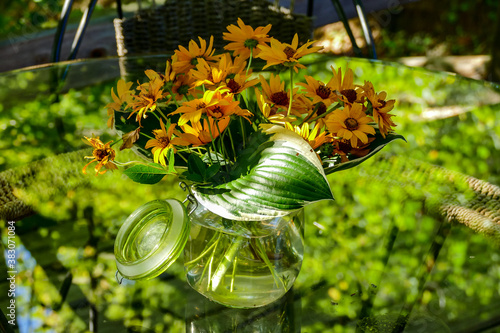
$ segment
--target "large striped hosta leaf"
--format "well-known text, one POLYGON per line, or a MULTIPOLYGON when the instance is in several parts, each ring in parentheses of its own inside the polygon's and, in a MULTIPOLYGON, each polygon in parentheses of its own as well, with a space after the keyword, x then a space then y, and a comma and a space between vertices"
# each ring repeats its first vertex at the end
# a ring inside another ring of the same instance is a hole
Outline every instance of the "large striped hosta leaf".
POLYGON ((225 218, 236 220, 262 220, 285 215, 310 203, 321 200, 334 199, 319 159, 308 143, 295 133, 280 126, 272 125, 263 126, 263 132, 269 137, 266 141, 255 148, 255 153, 245 158, 244 164, 248 166, 248 170, 236 179, 214 187, 194 187, 193 191, 196 198, 200 203, 213 212, 225 218))

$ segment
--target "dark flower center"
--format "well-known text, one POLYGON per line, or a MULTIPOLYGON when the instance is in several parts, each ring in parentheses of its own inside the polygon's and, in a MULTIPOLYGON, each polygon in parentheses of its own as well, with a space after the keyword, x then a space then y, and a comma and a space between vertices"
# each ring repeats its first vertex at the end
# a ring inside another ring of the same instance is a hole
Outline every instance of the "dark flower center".
POLYGON ((357 97, 356 91, 353 89, 346 89, 341 91, 341 94, 346 97, 349 103, 352 103, 356 101, 357 97))
POLYGON ((157 100, 157 94, 153 91, 150 90, 141 95, 139 96, 141 97, 148 102, 151 103, 157 100))
POLYGON ((316 114, 318 116, 320 116, 326 112, 327 108, 325 104, 321 102, 319 102, 317 107, 316 114))
POLYGON ((241 87, 234 79, 231 79, 227 82, 227 86, 233 94, 238 92, 241 87))
POLYGON ((218 118, 222 117, 223 113, 222 114, 222 110, 220 106, 215 106, 214 108, 210 109, 207 110, 209 115, 213 117, 218 118))
POLYGON ((270 111, 269 116, 273 116, 277 114, 278 112, 278 108, 274 107, 272 107, 270 111))
POLYGON ((296 50, 288 46, 283 50, 283 51, 287 57, 287 59, 288 59, 292 58, 295 54, 296 50))
POLYGON ((327 99, 330 95, 331 94, 331 90, 329 87, 322 85, 321 85, 317 88, 316 93, 317 95, 323 99, 327 99))
POLYGON ((206 107, 206 104, 203 102, 200 103, 196 105, 196 109, 198 110, 202 109, 206 107))
POLYGON ((196 58, 192 58, 190 62, 191 65, 196 66, 198 63, 198 58, 201 58, 199 57, 194 57, 196 58))
POLYGON ((212 72, 210 72, 212 71, 208 72, 207 76, 207 80, 211 82, 214 82, 214 80, 212 72))
POLYGON ((384 100, 380 100, 379 98, 378 102, 379 104, 379 108, 382 108, 386 106, 386 101, 384 100))
POLYGON ((289 102, 289 99, 286 93, 281 91, 275 93, 270 96, 270 99, 274 104, 284 106, 288 106, 289 102))
POLYGON ((177 90, 177 92, 181 95, 187 95, 187 94, 189 90, 189 85, 181 85, 177 90))
POLYGON ((345 153, 345 154, 349 153, 352 148, 350 142, 351 141, 345 141, 343 140, 338 142, 338 146, 339 150, 345 153))
POLYGON ((245 39, 244 46, 250 49, 255 48, 257 46, 258 42, 257 40, 253 39, 247 39, 246 41, 245 39))
POLYGON ((106 157, 108 156, 108 151, 105 149, 95 149, 93 152, 93 156, 99 161, 101 161, 106 157))
POLYGON ((161 136, 157 138, 157 140, 159 144, 162 148, 166 148, 170 143, 170 140, 165 136, 161 136))
POLYGON ((356 130, 358 127, 358 121, 356 119, 352 118, 348 118, 344 121, 344 125, 345 123, 347 129, 351 131, 356 130))

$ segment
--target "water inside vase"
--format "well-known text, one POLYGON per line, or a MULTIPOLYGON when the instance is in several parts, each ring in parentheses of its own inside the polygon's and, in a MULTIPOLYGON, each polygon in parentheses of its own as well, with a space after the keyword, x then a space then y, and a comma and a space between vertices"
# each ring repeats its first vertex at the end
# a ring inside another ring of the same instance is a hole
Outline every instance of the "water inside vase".
POLYGON ((286 222, 281 228, 265 236, 259 237, 238 236, 208 227, 202 224, 192 223, 190 237, 185 248, 185 265, 187 280, 193 288, 210 299, 231 307, 249 308, 266 305, 280 298, 290 289, 299 273, 303 256, 303 244, 300 226, 302 222, 298 216, 285 217, 286 222))

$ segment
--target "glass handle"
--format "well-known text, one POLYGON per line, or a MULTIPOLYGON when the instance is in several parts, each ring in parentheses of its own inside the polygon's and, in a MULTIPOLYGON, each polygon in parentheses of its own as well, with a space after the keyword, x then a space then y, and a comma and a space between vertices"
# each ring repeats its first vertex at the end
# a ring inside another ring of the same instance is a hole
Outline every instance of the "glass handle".
POLYGON ((124 277, 120 274, 118 270, 117 269, 115 276, 116 279, 118 283, 119 284, 121 285, 124 279, 124 277))
POLYGON ((197 208, 198 207, 198 203, 194 196, 193 195, 188 185, 184 182, 179 182, 179 186, 182 190, 186 192, 187 191, 188 193, 185 200, 182 202, 183 204, 187 202, 185 201, 189 201, 191 206, 192 206, 188 213, 188 216, 192 214, 197 208))

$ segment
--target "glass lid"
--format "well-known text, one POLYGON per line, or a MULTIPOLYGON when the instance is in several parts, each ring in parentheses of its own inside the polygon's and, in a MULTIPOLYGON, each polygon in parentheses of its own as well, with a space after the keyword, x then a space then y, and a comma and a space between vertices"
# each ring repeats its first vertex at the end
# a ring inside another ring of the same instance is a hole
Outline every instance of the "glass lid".
POLYGON ((188 238, 190 227, 188 216, 185 206, 180 201, 173 199, 155 200, 143 205, 130 215, 119 230, 115 243, 114 250, 118 272, 122 276, 131 280, 151 279, 163 273, 178 257, 183 250, 188 238))

